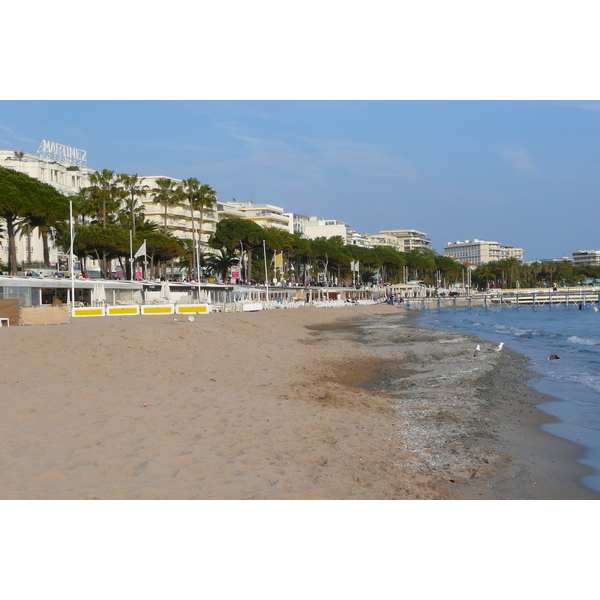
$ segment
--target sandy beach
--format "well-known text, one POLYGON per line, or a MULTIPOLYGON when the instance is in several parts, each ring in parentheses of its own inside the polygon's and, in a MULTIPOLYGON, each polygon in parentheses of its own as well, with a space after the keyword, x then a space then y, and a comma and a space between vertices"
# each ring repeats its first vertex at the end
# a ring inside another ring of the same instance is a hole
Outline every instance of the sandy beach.
POLYGON ((438 499, 597 498, 576 481, 588 469, 574 462, 581 448, 539 430, 539 425, 553 419, 534 407, 546 398, 523 384, 531 376, 524 358, 509 350, 498 354, 487 351, 489 343, 483 342, 481 357, 473 359, 473 337, 413 327, 411 315, 396 307, 381 305, 327 309, 307 308, 199 316, 192 322, 178 315, 92 318, 75 319, 70 325, 13 327, 0 330, 4 367, 0 375, 0 498, 11 499, 438 499))

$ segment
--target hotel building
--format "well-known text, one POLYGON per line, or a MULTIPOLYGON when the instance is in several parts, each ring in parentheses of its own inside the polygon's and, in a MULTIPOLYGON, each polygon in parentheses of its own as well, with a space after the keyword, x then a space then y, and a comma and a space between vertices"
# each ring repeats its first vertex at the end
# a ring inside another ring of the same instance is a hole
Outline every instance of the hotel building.
MULTIPOLYGON (((85 152, 57 144, 43 142, 37 154, 12 150, 0 150, 0 166, 6 168, 21 172, 29 176, 52 186, 64 195, 69 196, 77 194, 81 189, 90 185, 89 178, 95 171, 86 166, 85 159, 85 152)), ((17 236, 15 240, 18 264, 24 262, 43 262, 43 246, 41 237, 38 231, 34 229, 28 234, 24 233, 21 237, 17 236)), ((48 241, 49 245, 50 262, 58 268, 59 258, 64 257, 62 249, 56 246, 51 236, 48 241)), ((8 265, 8 238, 0 238, 0 261, 8 265)))
POLYGON ((580 250, 580 251, 572 253, 572 262, 574 266, 600 266, 600 251, 592 250, 580 250))
POLYGON ((521 262, 523 259, 523 249, 509 246, 501 246, 498 242, 481 240, 477 238, 473 240, 458 241, 454 243, 450 242, 444 246, 444 251, 445 255, 456 259, 462 262, 468 262, 479 265, 497 261, 507 258, 515 258, 521 262))
POLYGON ((379 235, 369 237, 376 238, 374 245, 393 245, 400 251, 406 252, 420 248, 431 248, 432 243, 430 238, 428 238, 426 233, 420 231, 409 229, 403 230, 388 230, 380 231, 379 235), (384 243, 382 242, 395 240, 395 244, 384 243))

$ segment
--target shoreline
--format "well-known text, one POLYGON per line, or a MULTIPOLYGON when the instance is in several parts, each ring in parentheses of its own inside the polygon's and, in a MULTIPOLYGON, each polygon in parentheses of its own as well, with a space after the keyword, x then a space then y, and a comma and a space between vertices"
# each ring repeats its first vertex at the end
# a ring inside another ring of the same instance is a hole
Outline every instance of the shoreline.
POLYGON ((375 360, 370 376, 357 385, 388 397, 404 438, 399 447, 413 454, 414 459, 408 458, 407 465, 412 473, 427 477, 438 498, 473 499, 599 499, 598 495, 578 481, 592 469, 574 461, 582 456, 584 447, 543 431, 540 425, 558 421, 537 407, 541 403, 558 399, 536 391, 526 383, 536 376, 527 367, 529 359, 513 351, 506 350, 499 354, 490 351, 490 343, 473 336, 419 327, 410 312, 369 318, 363 323, 333 324, 330 332, 351 332, 354 326, 363 333, 356 335, 356 342, 362 340, 370 357, 375 360), (477 342, 484 350, 476 360, 472 355, 477 342))
POLYGON ((7 499, 297 499, 598 498, 574 480, 590 469, 573 461, 581 448, 538 428, 553 418, 534 406, 549 398, 524 385, 532 376, 522 356, 510 351, 472 359, 473 337, 415 327, 408 313, 386 304, 329 309, 311 307, 250 313, 214 313, 189 322, 166 316, 113 317, 77 320, 67 326, 6 328, 3 341, 11 348, 0 381, 0 402, 4 417, 0 425, 0 497, 7 499))
MULTIPOLYGON (((552 483, 548 483, 548 478, 553 472, 560 473, 560 481, 568 481, 571 474, 574 487, 584 494, 580 497, 600 499, 600 492, 585 485, 581 480, 585 475, 596 474, 595 470, 582 461, 590 450, 587 446, 572 439, 554 433, 543 426, 563 423, 560 419, 544 408, 545 404, 565 403, 560 397, 554 396, 550 390, 544 392, 534 387, 534 381, 542 381, 547 377, 533 368, 533 360, 515 350, 504 348, 502 355, 512 354, 511 365, 503 365, 503 370, 499 372, 491 371, 481 383, 479 392, 488 402, 491 408, 497 407, 499 401, 505 402, 507 407, 511 407, 510 415, 514 428, 506 426, 501 429, 504 446, 511 445, 524 463, 523 470, 513 469, 510 476, 523 478, 522 486, 527 482, 529 487, 539 493, 546 487, 546 493, 553 494, 552 483), (500 390, 500 398, 494 399, 490 393, 490 389, 500 390), (535 466, 535 456, 543 463, 535 466), (511 404, 510 397, 519 400, 511 404)), ((482 348, 494 345, 491 341, 468 333, 463 333, 475 344, 479 343, 482 348)), ((496 488, 496 493, 501 495, 504 484, 499 476, 498 481, 489 485, 496 488)), ((420 321, 424 316, 413 315, 415 321, 420 321)), ((577 494, 569 485, 566 491, 577 494)), ((489 494, 489 490, 483 489, 483 495, 489 494)))

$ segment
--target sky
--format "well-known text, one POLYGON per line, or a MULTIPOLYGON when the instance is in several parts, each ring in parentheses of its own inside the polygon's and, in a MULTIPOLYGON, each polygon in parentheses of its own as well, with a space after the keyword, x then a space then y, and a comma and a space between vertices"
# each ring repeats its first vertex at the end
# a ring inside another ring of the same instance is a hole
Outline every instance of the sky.
POLYGON ((125 173, 199 179, 215 188, 219 200, 273 204, 303 215, 342 220, 359 233, 375 233, 387 229, 414 229, 427 233, 435 250, 442 253, 447 242, 478 238, 524 248, 525 260, 565 256, 582 249, 600 249, 600 241, 595 217, 600 187, 600 101, 388 100, 100 100, 10 100, 0 102, 0 148, 36 152, 43 139, 87 150, 88 167, 125 173))

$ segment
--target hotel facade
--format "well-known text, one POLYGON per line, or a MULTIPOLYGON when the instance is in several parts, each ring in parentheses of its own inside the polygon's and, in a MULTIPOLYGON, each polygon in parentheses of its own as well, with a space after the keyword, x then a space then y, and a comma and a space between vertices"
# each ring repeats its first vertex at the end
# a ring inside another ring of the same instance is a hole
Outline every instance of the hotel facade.
POLYGON ((478 265, 484 264, 501 260, 508 258, 515 258, 522 263, 523 259, 523 249, 510 246, 503 246, 499 243, 495 241, 488 241, 477 238, 473 240, 458 241, 453 243, 449 242, 444 248, 445 255, 456 259, 463 263, 466 262, 478 265))

